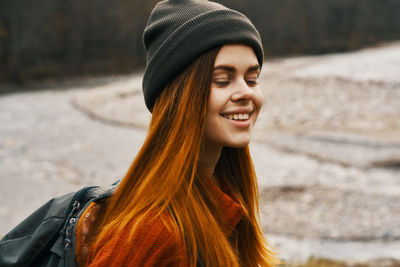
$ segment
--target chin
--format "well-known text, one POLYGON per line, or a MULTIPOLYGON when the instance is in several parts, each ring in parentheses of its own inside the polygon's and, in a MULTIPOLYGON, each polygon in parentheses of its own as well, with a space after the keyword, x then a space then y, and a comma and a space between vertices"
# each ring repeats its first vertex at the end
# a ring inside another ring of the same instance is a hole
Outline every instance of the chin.
POLYGON ((230 137, 225 139, 224 146, 228 147, 237 148, 244 148, 249 145, 249 144, 251 140, 251 135, 250 133, 245 133, 247 134, 234 135, 230 136, 230 137))
POLYGON ((246 148, 248 146, 248 142, 247 144, 235 145, 226 146, 226 147, 235 148, 246 148))
POLYGON ((243 140, 245 141, 237 142, 233 142, 226 144, 225 143, 225 147, 240 148, 244 148, 248 146, 250 142, 250 140, 243 140))

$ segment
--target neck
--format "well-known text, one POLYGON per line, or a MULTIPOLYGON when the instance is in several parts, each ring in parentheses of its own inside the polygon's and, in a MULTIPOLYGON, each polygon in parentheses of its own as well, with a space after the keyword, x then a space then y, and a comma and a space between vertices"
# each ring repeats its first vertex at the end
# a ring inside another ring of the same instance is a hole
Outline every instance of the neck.
POLYGON ((222 150, 222 146, 211 142, 205 141, 204 145, 200 153, 200 159, 213 174, 216 165, 220 157, 221 152, 222 150))

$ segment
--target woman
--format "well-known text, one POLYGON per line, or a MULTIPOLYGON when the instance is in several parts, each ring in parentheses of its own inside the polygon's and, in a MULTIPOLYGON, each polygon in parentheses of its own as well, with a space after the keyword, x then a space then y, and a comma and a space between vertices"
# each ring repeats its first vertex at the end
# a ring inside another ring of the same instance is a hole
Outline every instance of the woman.
POLYGON ((206 266, 272 266, 274 262, 273 254, 268 250, 257 220, 258 204, 257 182, 248 148, 252 129, 262 104, 262 94, 257 82, 263 60, 263 52, 260 36, 249 20, 241 13, 212 2, 201 0, 166 0, 157 4, 151 15, 143 36, 147 54, 147 64, 143 82, 143 90, 146 104, 152 115, 148 136, 126 175, 114 193, 106 203, 92 204, 86 211, 79 223, 77 231, 77 253, 79 266, 195 266, 200 263, 206 266), (93 221, 97 218, 101 223, 93 227, 93 221), (96 232, 86 230, 97 228, 96 232))

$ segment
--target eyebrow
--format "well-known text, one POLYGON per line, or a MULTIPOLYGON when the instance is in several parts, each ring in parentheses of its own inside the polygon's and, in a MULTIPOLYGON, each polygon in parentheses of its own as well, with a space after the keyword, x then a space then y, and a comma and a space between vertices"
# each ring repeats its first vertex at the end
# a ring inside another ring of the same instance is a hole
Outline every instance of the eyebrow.
MULTIPOLYGON (((222 65, 214 67, 213 71, 218 70, 224 70, 229 72, 234 73, 236 69, 234 67, 227 65, 222 65)), ((250 66, 247 70, 246 72, 250 72, 260 70, 260 66, 259 64, 255 64, 257 65, 250 66)))

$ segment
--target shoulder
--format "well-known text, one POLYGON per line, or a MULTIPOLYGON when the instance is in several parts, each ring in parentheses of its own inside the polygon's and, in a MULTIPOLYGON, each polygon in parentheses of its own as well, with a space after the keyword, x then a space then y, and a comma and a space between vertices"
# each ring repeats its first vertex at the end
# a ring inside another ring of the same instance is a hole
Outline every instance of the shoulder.
POLYGON ((173 219, 169 213, 165 212, 158 216, 153 213, 150 213, 138 222, 131 221, 123 230, 121 234, 115 235, 97 251, 91 255, 92 260, 89 266, 185 266, 186 250, 185 252, 183 241, 179 233, 174 226, 173 219), (136 231, 132 232, 132 226, 137 223, 136 231))

